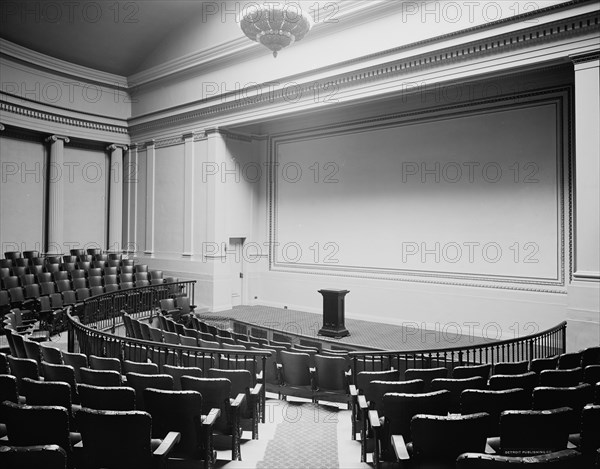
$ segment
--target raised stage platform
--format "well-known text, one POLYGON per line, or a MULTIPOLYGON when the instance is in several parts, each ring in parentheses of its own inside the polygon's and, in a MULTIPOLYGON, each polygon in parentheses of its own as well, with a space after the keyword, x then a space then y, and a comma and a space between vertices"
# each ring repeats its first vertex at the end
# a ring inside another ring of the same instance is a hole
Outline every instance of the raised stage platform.
POLYGON ((461 331, 459 325, 450 321, 433 330, 422 329, 411 322, 404 326, 353 319, 346 317, 344 322, 351 335, 337 339, 317 335, 323 324, 322 314, 256 305, 254 306, 238 306, 228 311, 200 314, 198 317, 217 326, 229 328, 237 332, 244 332, 244 327, 253 335, 259 337, 275 338, 278 333, 291 337, 296 342, 306 346, 317 341, 327 348, 354 350, 423 350, 476 345, 495 342, 494 340, 468 334, 469 330, 461 331))

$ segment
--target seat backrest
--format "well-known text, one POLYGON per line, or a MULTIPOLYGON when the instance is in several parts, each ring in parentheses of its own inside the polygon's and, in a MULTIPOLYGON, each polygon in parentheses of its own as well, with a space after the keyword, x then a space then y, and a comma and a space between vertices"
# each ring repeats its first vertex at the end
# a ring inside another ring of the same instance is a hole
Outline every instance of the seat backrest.
POLYGON ((83 407, 99 410, 113 410, 118 411, 135 410, 136 394, 133 388, 125 386, 108 387, 83 384, 79 384, 77 387, 81 405, 83 407))
POLYGON ((476 414, 444 416, 422 414, 414 416, 411 422, 411 429, 413 448, 413 459, 420 461, 435 461, 453 463, 460 454, 467 452, 484 452, 490 416, 486 413, 474 413, 476 414))
POLYGON ((43 362, 42 365, 45 380, 51 382, 63 382, 69 384, 71 391, 71 401, 78 404, 79 400, 77 391, 76 376, 74 368, 70 365, 54 364, 43 362))
POLYGON ((199 392, 190 390, 185 391, 163 390, 148 388, 143 391, 147 410, 152 417, 152 435, 155 439, 165 435, 170 431, 175 431, 181 434, 180 441, 169 455, 174 457, 191 458, 197 458, 201 453, 201 447, 203 431, 202 426, 202 396, 199 392))
POLYGON ((489 377, 491 369, 491 364, 480 364, 482 365, 459 366, 455 367, 452 371, 452 378, 461 379, 481 376, 483 378, 487 381, 489 377))
POLYGON ((500 420, 500 454, 527 456, 552 452, 566 449, 569 435, 568 425, 571 418, 572 409, 565 407, 549 410, 508 410, 501 413, 500 420))
POLYGON ((131 372, 126 374, 127 385, 135 389, 136 395, 136 408, 139 410, 145 410, 145 406, 143 390, 147 388, 151 388, 167 390, 173 390, 173 377, 167 374, 143 374, 131 372))
POLYGON ((116 469, 129 469, 135 467, 152 467, 151 431, 152 419, 148 413, 140 411, 110 411, 82 408, 76 415, 76 421, 83 440, 82 458, 84 467, 108 467, 116 469))
POLYGON ((562 407, 570 407, 573 411, 568 427, 570 433, 579 433, 581 422, 580 416, 585 405, 593 401, 593 387, 589 384, 585 383, 572 387, 536 387, 533 392, 533 410, 539 410, 552 409, 562 407))
POLYGON ((120 373, 113 370, 95 370, 90 368, 82 367, 80 369, 81 383, 99 386, 121 386, 122 382, 120 373))
POLYGON ((0 403, 6 400, 16 403, 18 402, 17 377, 9 374, 0 374, 0 403))
POLYGON ((430 384, 433 379, 440 378, 448 378, 448 369, 444 367, 438 367, 436 368, 417 368, 409 369, 405 370, 404 376, 405 380, 422 379, 424 383, 424 391, 429 393, 430 389, 430 384))
POLYGON ((509 375, 493 375, 489 380, 488 384, 490 389, 495 390, 499 390, 521 388, 531 393, 533 389, 538 383, 538 375, 534 372, 526 372, 528 373, 509 375))
POLYGON ((514 362, 499 362, 494 365, 493 374, 506 374, 504 375, 520 374, 528 372, 529 362, 526 360, 522 361, 514 362))
POLYGON ((458 413, 460 410, 460 397, 462 392, 467 389, 486 389, 486 380, 480 376, 462 379, 444 378, 437 378, 431 381, 431 390, 434 391, 446 389, 452 393, 450 412, 454 412, 458 413))
POLYGON ((570 369, 577 368, 581 367, 582 357, 582 352, 568 352, 559 355, 558 360, 557 369, 570 369))
POLYGON ((348 392, 348 377, 346 373, 348 369, 348 362, 343 358, 316 354, 314 357, 317 377, 317 385, 320 390, 343 391, 348 392))
POLYGON ((28 405, 52 405, 65 407, 69 412, 71 409, 71 390, 70 385, 65 382, 53 381, 45 381, 33 380, 29 378, 24 378, 21 382, 21 395, 25 396, 28 405))
POLYGON ((2 410, 7 428, 8 438, 12 445, 23 446, 45 444, 56 444, 62 447, 68 454, 72 451, 69 439, 69 416, 68 411, 65 407, 57 406, 40 406, 22 405, 4 401, 2 410))
POLYGON ((354 383, 361 394, 371 394, 369 387, 371 382, 376 380, 385 381, 399 381, 399 370, 385 370, 381 371, 362 371, 358 373, 355 378, 354 383))
POLYGON ((138 362, 134 361, 124 360, 122 363, 122 369, 124 374, 134 372, 132 373, 147 374, 159 374, 158 366, 154 363, 150 362, 138 362))
POLYGON ((0 467, 11 468, 33 468, 56 469, 66 469, 67 465, 67 452, 57 445, 32 445, 28 446, 0 446, 0 467))
POLYGON ((173 378, 173 386, 174 390, 182 390, 181 379, 182 376, 188 376, 200 378, 204 376, 201 368, 195 367, 183 367, 168 365, 163 365, 162 369, 163 373, 171 375, 173 378))
POLYGON ((593 385, 598 382, 600 382, 600 364, 592 364, 585 367, 583 377, 583 382, 593 385))
POLYGON ((27 358, 35 360, 38 364, 38 370, 41 365, 41 348, 39 343, 35 341, 24 338, 23 341, 27 357, 27 358))
POLYGON ((231 383, 227 378, 201 378, 189 376, 181 376, 182 389, 196 391, 202 395, 202 414, 208 414, 213 407, 219 409, 221 413, 215 426, 217 430, 228 430, 231 424, 231 409, 230 405, 231 383))
POLYGON ((102 357, 97 356, 93 355, 89 355, 88 360, 90 367, 95 370, 112 370, 121 373, 121 364, 120 360, 116 358, 102 357))
POLYGON ((176 333, 167 331, 163 331, 163 339, 165 343, 176 345, 179 345, 180 343, 179 335, 176 333))
POLYGON ((468 389, 461 392, 461 405, 460 410, 461 414, 469 414, 481 412, 485 412, 490 415, 489 430, 488 436, 499 436, 499 431, 500 415, 503 411, 512 409, 521 410, 525 410, 530 408, 530 394, 521 388, 504 390, 468 389))
POLYGON ((12 329, 9 333, 11 334, 14 346, 17 356, 16 358, 27 358, 27 352, 25 348, 24 339, 22 335, 12 329))
POLYGON ((581 366, 584 368, 590 365, 600 365, 600 346, 595 346, 586 348, 582 351, 582 355, 581 366))
POLYGON ((530 364, 530 371, 534 372, 539 374, 542 370, 551 369, 556 369, 558 362, 558 356, 551 356, 553 357, 537 358, 533 359, 530 364))
POLYGON ((566 387, 577 386, 583 378, 583 372, 582 368, 578 367, 576 368, 568 369, 542 370, 539 376, 539 382, 541 386, 566 387))
POLYGON ((246 394, 253 385, 253 377, 250 371, 243 369, 226 369, 210 368, 208 371, 208 378, 223 378, 227 379, 231 382, 230 397, 234 398, 240 393, 246 394))
POLYGON ((410 424, 413 417, 418 414, 443 415, 447 415, 450 409, 451 397, 451 393, 445 390, 426 393, 413 394, 405 393, 386 393, 383 397, 383 405, 382 414, 385 418, 385 426, 384 431, 386 435, 397 434, 401 434, 406 441, 412 441, 410 424))
POLYGON ((75 375, 76 380, 78 383, 82 382, 81 378, 80 369, 88 366, 88 360, 86 355, 80 353, 66 352, 63 351, 62 354, 64 364, 73 367, 75 375))
POLYGON ((364 394, 366 399, 369 403, 371 408, 379 411, 383 409, 383 396, 387 393, 397 393, 416 394, 423 393, 424 385, 423 381, 419 379, 407 381, 395 381, 375 380, 370 382, 370 386, 366 388, 368 390, 368 394, 364 394))
POLYGON ((17 379, 17 387, 21 393, 21 380, 24 378, 30 378, 34 380, 38 380, 40 379, 39 375, 38 364, 35 360, 31 359, 23 358, 16 358, 8 355, 9 367, 12 375, 14 375, 17 379))
POLYGON ((589 457, 594 455, 600 446, 600 405, 594 404, 587 404, 583 409, 581 413, 581 440, 579 448, 585 455, 589 457))
POLYGON ((280 357, 281 357, 282 372, 284 383, 287 385, 306 386, 311 384, 310 363, 310 355, 306 353, 298 353, 287 351, 281 351, 280 357))

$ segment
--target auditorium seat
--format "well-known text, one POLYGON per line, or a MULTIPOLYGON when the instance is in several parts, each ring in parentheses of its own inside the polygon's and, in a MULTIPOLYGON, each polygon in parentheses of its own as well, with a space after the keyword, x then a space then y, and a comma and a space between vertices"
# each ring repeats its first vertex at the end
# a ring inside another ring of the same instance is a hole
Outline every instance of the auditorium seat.
POLYGON ((585 366, 583 378, 583 382, 593 385, 598 382, 600 382, 600 365, 596 364, 585 366))
POLYGON ((310 366, 310 355, 306 353, 298 353, 287 351, 282 351, 280 355, 281 359, 281 374, 282 380, 281 395, 284 400, 289 395, 300 397, 308 398, 312 401, 314 389, 314 372, 310 366))
POLYGON ((69 414, 66 408, 59 406, 36 406, 20 404, 5 401, 2 405, 2 412, 6 419, 7 435, 11 445, 20 446, 55 444, 61 447, 67 453, 68 459, 72 458, 72 448, 80 439, 78 434, 69 432, 69 414))
POLYGON ((588 347, 582 351, 582 360, 581 364, 582 368, 584 368, 590 365, 600 365, 600 346, 593 347, 588 347))
MULTIPOLYGON (((21 389, 20 394, 25 397, 27 405, 44 406, 60 406, 66 408, 69 415, 70 422, 73 423, 73 415, 71 389, 68 383, 60 381, 47 381, 33 380, 29 378, 23 378, 21 385, 21 389)), ((73 429, 73 424, 69 426, 73 429)))
POLYGON ((77 390, 76 372, 74 368, 69 365, 56 364, 41 362, 45 380, 50 381, 60 381, 69 384, 71 391, 71 399, 73 403, 78 404, 79 402, 79 396, 77 390))
POLYGON ((567 407, 548 410, 507 410, 501 413, 500 420, 500 438, 488 438, 488 443, 498 454, 512 456, 531 456, 563 450, 567 448, 569 432, 568 426, 573 410, 567 407))
POLYGON ((87 280, 83 277, 74 277, 76 278, 72 278, 72 285, 74 290, 77 291, 78 289, 87 288, 87 280))
POLYGON ((71 270, 69 273, 70 276, 73 281, 76 279, 85 279, 86 277, 86 273, 84 270, 76 269, 75 270, 71 270))
POLYGON ((506 410, 529 410, 531 403, 531 397, 528 392, 520 388, 500 390, 476 389, 470 389, 464 390, 461 394, 461 405, 460 410, 461 414, 468 414, 482 412, 487 412, 490 416, 490 423, 487 436, 499 436, 500 432, 499 426, 501 413, 506 410))
POLYGON ((182 376, 190 376, 199 378, 203 378, 203 373, 201 368, 195 367, 184 367, 168 365, 162 365, 162 372, 170 375, 173 377, 173 386, 174 390, 182 390, 181 379, 182 376))
POLYGON ((546 387, 544 386, 536 387, 533 392, 533 410, 541 410, 552 409, 560 407, 570 407, 573 411, 568 426, 569 433, 580 433, 581 412, 585 405, 593 402, 593 387, 586 383, 571 387, 546 387))
POLYGON ((173 390, 173 377, 167 374, 145 374, 130 372, 125 375, 126 377, 127 386, 132 387, 136 393, 136 409, 141 410, 145 410, 145 404, 143 390, 147 388, 153 388, 167 390, 173 390))
POLYGON ((36 284, 37 284, 37 282, 34 274, 28 273, 24 274, 20 277, 20 279, 21 285, 25 287, 29 285, 36 284))
MULTIPOLYGON (((377 411, 369 411, 368 423, 374 439, 374 461, 394 459, 393 452, 391 447, 392 435, 401 435, 406 442, 412 441, 411 426, 412 418, 419 414, 438 415, 443 416, 449 413, 451 402, 451 393, 445 390, 426 393, 411 394, 407 393, 388 393, 383 396, 383 410, 381 414, 377 411)), ((364 455, 366 445, 361 443, 364 455)))
POLYGON ((151 433, 152 419, 148 413, 139 411, 108 411, 88 409, 84 408, 77 413, 76 420, 82 436, 82 444, 78 445, 82 448, 83 469, 102 467, 113 467, 126 468, 141 467, 150 469, 164 467, 166 463, 166 458, 179 439, 179 434, 175 432, 170 432, 165 435, 164 440, 158 440, 159 446, 153 445, 151 441, 151 433))
POLYGON ((392 435, 392 445, 395 451, 397 459, 404 463, 410 461, 416 467, 429 467, 439 469, 454 469, 457 457, 466 452, 484 452, 486 445, 486 432, 490 417, 485 412, 465 415, 455 416, 425 415, 416 415, 411 422, 412 442, 407 444, 401 435, 392 435))
POLYGON ((84 368, 88 367, 88 360, 86 355, 80 353, 68 352, 62 351, 62 355, 64 364, 70 366, 74 369, 75 378, 78 383, 82 382, 80 370, 84 368))
POLYGON ((530 396, 533 390, 533 389, 538 383, 539 378, 537 374, 531 371, 523 374, 507 375, 493 375, 489 380, 488 385, 490 390, 502 390, 518 388, 524 389, 530 396))
POLYGON ((181 381, 182 389, 196 391, 202 395, 202 415, 208 415, 213 408, 219 409, 220 414, 213 426, 213 432, 216 434, 231 436, 231 459, 234 461, 241 460, 240 435, 241 437, 240 420, 240 406, 245 398, 245 394, 241 393, 232 400, 230 399, 231 389, 231 382, 225 378, 200 378, 189 376, 182 376, 181 381))
POLYGON ((144 394, 147 410, 152 417, 152 438, 157 438, 171 431, 177 431, 181 436, 178 444, 174 446, 170 456, 188 462, 197 462, 204 461, 204 468, 213 465, 213 451, 212 438, 213 428, 221 411, 217 408, 212 409, 204 416, 202 407, 203 396, 196 391, 145 389, 144 394))
POLYGON ((47 363, 54 364, 63 364, 62 354, 60 348, 53 347, 48 345, 40 344, 41 348, 42 360, 47 363))

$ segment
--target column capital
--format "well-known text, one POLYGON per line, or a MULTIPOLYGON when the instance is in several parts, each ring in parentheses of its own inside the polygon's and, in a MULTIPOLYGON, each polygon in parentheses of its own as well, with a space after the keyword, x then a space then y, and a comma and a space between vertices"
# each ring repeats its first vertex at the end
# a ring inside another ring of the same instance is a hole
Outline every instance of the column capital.
POLYGON ((127 151, 128 147, 127 145, 119 144, 112 144, 106 147, 106 149, 107 151, 112 152, 117 150, 118 149, 122 149, 123 151, 127 151))
POLYGON ((58 135, 50 135, 52 136, 48 136, 45 140, 47 142, 53 143, 58 141, 59 140, 63 140, 65 144, 70 142, 70 138, 66 136, 58 135))
POLYGON ((136 143, 132 143, 128 146, 128 150, 134 150, 138 149, 139 145, 136 143))
POLYGON ((206 136, 217 134, 220 134, 221 132, 219 128, 220 127, 211 127, 204 130, 206 136))
POLYGON ((144 143, 144 145, 146 148, 151 146, 155 146, 155 140, 153 139, 150 140, 144 143))
POLYGON ((198 137, 202 137, 206 134, 204 130, 195 130, 193 131, 187 132, 183 134, 182 135, 183 140, 188 140, 195 139, 198 137))

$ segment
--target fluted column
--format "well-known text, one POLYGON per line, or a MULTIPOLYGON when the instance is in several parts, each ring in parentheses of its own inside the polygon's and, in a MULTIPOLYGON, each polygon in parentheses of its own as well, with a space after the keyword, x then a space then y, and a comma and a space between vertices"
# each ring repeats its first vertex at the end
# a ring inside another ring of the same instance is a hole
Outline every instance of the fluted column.
POLYGON ((146 240, 144 253, 150 255, 154 253, 154 222, 155 200, 155 161, 156 149, 154 139, 146 143, 146 240))
POLYGON ((50 143, 50 152, 48 180, 48 208, 46 253, 53 255, 61 255, 63 252, 64 216, 64 182, 61 176, 64 163, 64 144, 69 143, 70 139, 66 136, 52 135, 45 140, 50 143))
POLYGON ((123 213, 123 152, 128 147, 124 145, 113 144, 106 147, 110 154, 109 208, 108 225, 108 251, 121 252, 123 233, 122 229, 123 213))
POLYGON ((193 256, 194 223, 194 201, 195 183, 194 179, 195 169, 194 140, 194 133, 183 134, 184 146, 184 181, 183 179, 184 189, 183 244, 183 256, 193 256))
POLYGON ((137 151, 138 147, 137 144, 130 144, 126 156, 126 161, 124 171, 124 179, 126 194, 126 200, 125 204, 126 210, 126 214, 124 218, 125 225, 125 244, 124 249, 129 253, 136 253, 137 249, 137 187, 138 177, 137 166, 138 168, 137 151))

